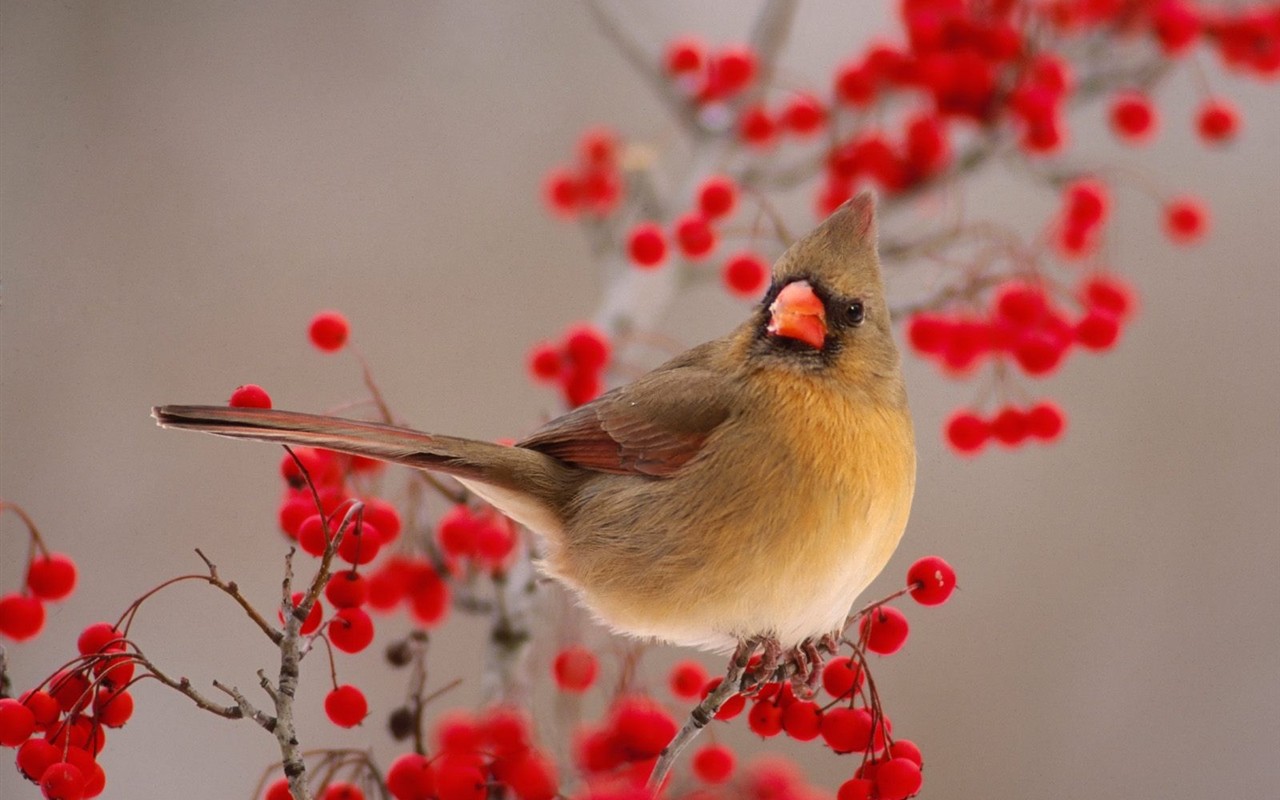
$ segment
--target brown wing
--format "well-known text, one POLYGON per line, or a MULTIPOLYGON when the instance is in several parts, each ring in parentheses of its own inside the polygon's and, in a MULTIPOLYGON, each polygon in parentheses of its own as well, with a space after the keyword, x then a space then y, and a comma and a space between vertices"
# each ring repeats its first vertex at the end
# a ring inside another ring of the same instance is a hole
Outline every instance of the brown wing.
POLYGON ((697 350, 552 421, 517 444, 587 469, 616 473, 636 473, 657 477, 669 477, 697 455, 712 432, 729 417, 734 394, 727 378, 704 364, 697 350))

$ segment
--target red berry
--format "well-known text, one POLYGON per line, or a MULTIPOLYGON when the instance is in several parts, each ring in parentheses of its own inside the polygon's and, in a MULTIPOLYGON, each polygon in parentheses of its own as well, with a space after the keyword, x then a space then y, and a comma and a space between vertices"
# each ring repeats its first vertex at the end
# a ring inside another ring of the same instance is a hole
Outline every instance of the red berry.
POLYGON ((435 777, 431 761, 426 756, 413 752, 409 752, 399 756, 391 763, 386 775, 387 789, 396 800, 432 800, 435 794, 435 777))
POLYGON ((748 46, 728 46, 714 57, 712 67, 719 92, 726 96, 734 94, 742 90, 754 79, 756 71, 756 58, 754 53, 748 46))
POLYGON ((705 668, 698 662, 685 660, 673 666, 668 679, 668 685, 673 695, 682 700, 690 700, 699 698, 702 694, 703 687, 707 682, 707 674, 705 668))
POLYGON ((852 778, 840 785, 838 790, 836 800, 872 800, 876 797, 874 781, 864 778, 852 778))
POLYGON ((1119 338, 1120 324, 1114 314, 1103 310, 1094 309, 1089 311, 1077 323, 1074 330, 1075 340, 1087 349, 1097 351, 1104 351, 1113 347, 1119 338))
POLYGON ((858 660, 851 656, 834 658, 823 667, 822 681, 824 690, 834 698, 842 698, 856 693, 862 685, 864 678, 863 668, 858 660))
POLYGON ((924 114, 914 118, 908 123, 906 143, 907 158, 915 171, 922 175, 931 175, 944 166, 950 158, 949 142, 946 137, 946 131, 940 118, 932 114, 924 114))
POLYGON ((450 594, 448 586, 436 571, 428 565, 422 564, 420 569, 416 570, 412 583, 408 588, 410 599, 410 610, 415 621, 424 626, 432 626, 445 620, 449 610, 450 594))
POLYGON ((955 413, 949 420, 946 427, 946 433, 948 441, 954 449, 961 453, 974 453, 980 450, 985 444, 991 433, 989 425, 983 420, 971 411, 962 410, 955 413))
POLYGON ((354 653, 362 651, 372 642, 374 635, 374 626, 368 614, 359 608, 345 608, 337 611, 328 626, 329 639, 335 648, 347 653, 354 653))
POLYGON ((622 192, 622 184, 616 172, 611 168, 591 168, 584 173, 581 180, 581 189, 584 206, 595 215, 607 215, 618 205, 622 192))
POLYGON ((291 539, 296 540, 302 523, 308 517, 315 514, 315 504, 309 494, 290 492, 282 501, 278 511, 278 519, 281 530, 291 539))
POLYGON ((684 215, 675 222, 675 239, 683 254, 694 261, 703 258, 713 250, 716 244, 716 236, 707 219, 699 213, 694 212, 684 215))
POLYGON ((321 515, 313 513, 302 521, 299 526, 297 539, 299 546, 304 552, 317 557, 323 554, 329 541, 325 531, 325 524, 321 515))
POLYGON ((1089 228, 1103 222, 1108 214, 1109 200, 1105 184, 1095 179, 1085 179, 1074 182, 1067 187, 1064 193, 1066 217, 1071 223, 1089 228))
POLYGON ((543 342, 536 345, 530 352, 528 358, 528 364, 530 373, 535 380, 543 382, 553 381, 562 373, 563 365, 560 349, 551 343, 543 342))
POLYGON ((705 47, 701 41, 692 37, 682 37, 672 41, 666 46, 665 63, 667 71, 673 75, 682 75, 700 70, 704 61, 705 47))
POLYGON ((567 169, 556 169, 548 174, 544 182, 544 196, 549 209, 553 212, 563 216, 571 216, 581 208, 582 196, 582 188, 576 176, 567 169))
POLYGON ((341 559, 352 565, 364 565, 375 559, 382 545, 383 535, 371 524, 366 520, 349 525, 338 546, 338 554, 341 559))
POLYGON ((70 595, 76 585, 77 575, 76 565, 70 557, 60 553, 50 553, 44 556, 38 556, 29 564, 27 576, 27 585, 35 596, 43 600, 54 601, 60 600, 70 595))
POLYGON ((799 136, 807 136, 817 133, 822 127, 826 120, 826 111, 821 102, 815 97, 809 94, 795 94, 788 99, 781 113, 781 122, 784 127, 799 136))
MULTIPOLYGON (((299 629, 300 635, 308 635, 316 630, 321 623, 324 611, 322 602, 317 598, 306 618, 299 629)), ((306 595, 302 592, 294 592, 291 596, 291 603, 296 608, 303 600, 306 595)), ((277 615, 282 624, 285 623, 282 610, 277 615)))
MULTIPOLYGON (((737 716, 744 710, 746 703, 746 697, 741 694, 735 694, 725 700, 716 714, 715 719, 727 721, 737 716)), ((718 677, 712 679, 705 685, 701 694, 704 699, 720 685, 723 679, 718 677)))
POLYGON ((437 537, 444 554, 454 557, 469 557, 476 553, 476 536, 478 521, 469 507, 464 504, 458 504, 443 515, 437 525, 437 537))
POLYGON ((1120 319, 1126 318, 1132 313, 1134 306, 1133 290, 1127 283, 1117 276, 1104 274, 1092 277, 1085 282, 1079 291, 1080 300, 1088 307, 1101 309, 1110 312, 1120 319))
POLYGON ((1026 417, 1023 411, 1012 406, 1008 406, 1000 410, 991 423, 992 434, 998 441, 1008 446, 1018 446, 1026 439, 1028 434, 1026 417))
POLYGON ((510 520, 497 514, 489 514, 479 522, 476 531, 476 557, 492 569, 501 569, 514 549, 516 542, 516 530, 510 520))
POLYGON ((887 721, 882 719, 880 726, 873 726, 873 715, 868 709, 862 708, 837 707, 827 711, 823 718, 821 726, 821 734, 825 742, 837 753, 863 752, 871 748, 878 750, 883 746, 884 735, 887 728, 887 721), (873 728, 876 729, 873 739, 873 728))
POLYGON ((500 778, 511 790, 517 800, 552 800, 560 796, 558 789, 559 782, 554 765, 545 757, 533 751, 529 751, 515 757, 514 760, 495 762, 495 773, 499 766, 504 767, 500 778))
POLYGON ((61 714, 61 708, 55 699, 48 692, 37 690, 32 690, 23 694, 19 699, 22 704, 32 711, 36 726, 42 730, 46 730, 57 722, 61 714))
POLYGON ((866 647, 869 651, 883 655, 889 655, 897 652, 904 644, 908 636, 909 628, 906 618, 899 610, 891 606, 877 606, 869 611, 860 621, 860 632, 866 643, 866 647))
POLYGON ((787 705, 783 711, 782 720, 782 728, 789 737, 798 741, 809 741, 815 738, 820 734, 822 714, 817 704, 811 701, 802 701, 798 700, 787 705))
POLYGON ((1033 437, 1045 441, 1052 441, 1058 439, 1065 427, 1065 417, 1061 409, 1055 404, 1049 401, 1041 401, 1027 411, 1027 425, 1029 434, 1033 437))
POLYGON ((759 294, 768 282, 769 267, 760 257, 750 252, 743 252, 730 257, 725 263, 722 274, 723 281, 728 291, 740 296, 753 298, 759 294))
POLYGON ((43 605, 38 598, 14 594, 8 594, 0 598, 0 634, 19 642, 28 640, 36 636, 42 630, 45 619, 45 613, 43 605))
POLYGON ((935 354, 940 353, 945 349, 949 339, 951 330, 951 324, 945 317, 927 312, 920 312, 913 315, 908 322, 908 339, 915 350, 923 354, 935 354))
POLYGON ((995 294, 994 313, 1000 319, 1021 328, 1032 327, 1040 321, 1049 306, 1043 289, 1039 286, 1017 281, 1000 284, 995 294))
POLYGON ((565 400, 568 405, 575 408, 593 400, 603 392, 604 384, 599 370, 575 368, 562 377, 562 388, 565 400))
POLYGON ((763 106, 753 106, 745 108, 739 121, 740 135, 745 142, 756 147, 765 147, 773 144, 777 133, 778 123, 763 106))
POLYGON ((402 527, 402 522, 398 511, 394 505, 387 501, 376 497, 370 497, 365 500, 364 519, 376 528, 381 535, 383 545, 389 544, 399 537, 402 527))
POLYGON ((127 690, 113 691, 108 692, 100 688, 94 702, 95 716, 96 720, 103 725, 110 728, 120 728, 130 719, 134 710, 134 702, 132 696, 127 690))
POLYGON ((441 758, 435 764, 435 787, 439 800, 484 800, 488 795, 487 782, 485 776, 478 766, 466 758, 441 758))
POLYGON ((1154 133, 1156 125, 1156 113, 1148 98, 1135 92, 1120 94, 1113 100, 1110 113, 1112 126, 1117 135, 1124 139, 1134 143, 1145 141, 1154 133))
POLYGON ((581 323, 570 328, 566 331, 564 339, 564 348, 567 355, 575 365, 583 369, 594 370, 602 369, 608 364, 611 354, 611 345, 608 336, 602 331, 589 323, 581 323))
POLYGON ((325 789, 323 793, 319 796, 318 800, 365 800, 365 795, 362 789, 355 785, 344 781, 332 781, 325 789))
POLYGON ((324 702, 325 711, 330 720, 336 725, 345 728, 351 728, 361 723, 368 713, 368 704, 363 692, 353 685, 345 684, 335 688, 326 695, 324 702))
POLYGON ((346 319, 339 311, 323 311, 318 313, 312 318, 309 329, 309 336, 313 345, 320 350, 326 352, 335 352, 343 348, 349 336, 349 325, 346 319))
POLYGON ((628 250, 632 263, 641 268, 652 268, 658 266, 664 259, 666 255, 666 242, 664 233, 659 226, 651 222, 646 222, 635 225, 628 236, 628 250))
POLYGON ((44 772, 40 780, 41 791, 47 800, 81 800, 84 796, 86 781, 83 773, 78 767, 66 762, 59 762, 49 766, 44 772))
POLYGON ((901 800, 917 793, 922 785, 921 767, 909 758, 892 758, 876 767, 875 783, 878 794, 884 800, 901 800))
POLYGON ((233 392, 228 403, 230 407, 270 409, 272 404, 269 394, 260 386, 253 384, 245 384, 236 388, 233 392))
POLYGON ((677 725, 670 715, 653 701, 639 696, 623 697, 615 706, 612 716, 621 746, 631 760, 638 761, 657 756, 670 742, 677 732, 677 725))
POLYGON ((1052 373, 1060 364, 1065 353, 1065 347, 1061 346, 1057 340, 1045 333, 1035 332, 1022 337, 1015 346, 1014 355, 1019 365, 1029 375, 1040 377, 1052 373))
POLYGON ((1200 33, 1201 25, 1198 9, 1181 0, 1160 0, 1151 11, 1152 26, 1164 52, 1170 56, 1182 53, 1195 42, 1200 33))
POLYGON ((467 711, 455 709, 444 713, 436 722, 433 734, 438 749, 447 752, 459 754, 467 754, 475 752, 481 745, 481 733, 480 728, 473 716, 467 711))
POLYGON ((606 127, 597 127, 589 129, 583 133, 579 141, 578 150, 580 161, 590 167, 602 168, 611 166, 615 160, 618 148, 617 135, 611 130, 606 127))
POLYGON ((1166 233, 1175 243, 1186 244, 1195 243, 1205 235, 1209 224, 1206 210, 1200 201, 1192 197, 1179 197, 1169 202, 1164 208, 1166 233))
POLYGON ((557 685, 563 691, 573 693, 585 692, 593 685, 598 671, 598 664, 595 655, 587 648, 581 645, 573 645, 560 651, 554 659, 553 672, 557 685))
POLYGON ((908 569, 907 578, 908 585, 911 586, 911 595, 919 604, 930 606, 942 604, 949 598, 956 585, 956 575, 954 569, 944 560, 936 556, 928 556, 918 560, 908 569))
POLYGON ((480 731, 483 741, 487 742, 491 750, 500 757, 520 754, 530 747, 530 733, 529 720, 520 710, 510 707, 497 707, 489 710, 487 717, 482 720, 480 731))
POLYGON ((868 105, 874 100, 877 90, 877 81, 871 71, 858 62, 848 62, 837 69, 835 82, 837 98, 847 104, 856 107, 864 107, 868 105))
POLYGON ((368 583, 364 577, 354 570, 344 569, 333 574, 325 588, 324 597, 336 608, 361 607, 368 598, 368 583))
POLYGON ((732 775, 736 762, 736 758, 732 750, 723 744, 713 743, 702 746, 694 755, 692 762, 693 771, 698 778, 704 782, 714 784, 724 783, 732 775))
POLYGON ((920 750, 912 741, 904 739, 895 739, 889 748, 889 756, 892 758, 904 758, 913 762, 919 767, 923 768, 923 758, 920 750))
POLYGON ((704 180, 697 191, 698 207, 707 219, 719 219, 731 213, 736 205, 737 197, 737 187, 731 179, 723 176, 713 175, 704 180))
POLYGON ((32 710, 17 700, 10 698, 0 699, 0 745, 8 747, 17 747, 29 739, 36 727, 36 717, 32 710))
POLYGON ((1230 140, 1236 135, 1239 124, 1239 116, 1233 104, 1223 98, 1213 98, 1206 101, 1201 107, 1197 116, 1197 127, 1200 137, 1208 142, 1218 143, 1230 140))
POLYGON ((758 735, 765 738, 773 737, 782 731, 782 707, 771 698, 756 700, 748 714, 748 725, 751 730, 758 735))

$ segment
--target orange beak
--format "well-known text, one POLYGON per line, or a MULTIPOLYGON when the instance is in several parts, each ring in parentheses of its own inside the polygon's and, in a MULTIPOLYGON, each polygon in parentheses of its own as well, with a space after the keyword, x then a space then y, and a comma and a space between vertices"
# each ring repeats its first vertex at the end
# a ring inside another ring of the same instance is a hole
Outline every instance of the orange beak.
POLYGON ((768 333, 801 341, 815 349, 821 349, 826 338, 825 307, 806 280, 791 282, 781 290, 769 309, 771 316, 767 329, 768 333))

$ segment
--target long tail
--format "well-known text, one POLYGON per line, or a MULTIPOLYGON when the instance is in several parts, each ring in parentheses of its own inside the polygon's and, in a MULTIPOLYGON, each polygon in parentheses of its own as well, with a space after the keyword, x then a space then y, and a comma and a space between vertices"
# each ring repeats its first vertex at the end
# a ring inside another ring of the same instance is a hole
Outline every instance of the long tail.
POLYGON ((152 414, 161 427, 193 430, 233 438, 316 447, 448 474, 467 480, 528 495, 552 508, 560 508, 566 487, 575 482, 572 468, 537 451, 456 437, 433 435, 398 426, 278 410, 251 409, 217 406, 169 405, 153 408, 152 414))

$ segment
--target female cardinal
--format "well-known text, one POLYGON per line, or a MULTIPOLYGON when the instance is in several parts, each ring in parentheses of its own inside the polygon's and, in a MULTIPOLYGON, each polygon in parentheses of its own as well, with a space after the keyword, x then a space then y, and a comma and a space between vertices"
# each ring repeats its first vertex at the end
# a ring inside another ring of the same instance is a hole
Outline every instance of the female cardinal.
POLYGON ((840 628, 855 598, 886 564, 906 526, 915 482, 914 436, 878 264, 874 202, 864 193, 846 203, 783 254, 773 268, 771 289, 748 319, 729 335, 693 348, 631 383, 557 418, 512 447, 378 424, 281 411, 198 406, 165 406, 153 409, 160 426, 192 429, 225 436, 320 447, 448 474, 545 540, 543 570, 573 590, 593 613, 618 632, 721 651, 749 642, 767 642, 773 651, 803 649, 840 628))

